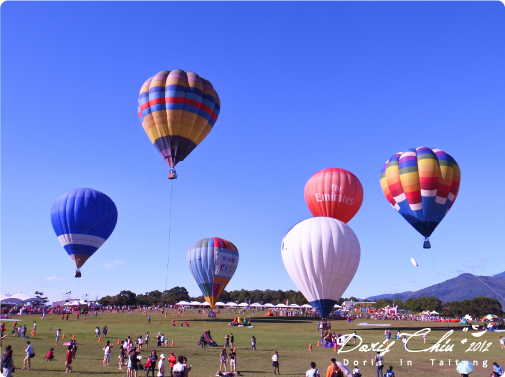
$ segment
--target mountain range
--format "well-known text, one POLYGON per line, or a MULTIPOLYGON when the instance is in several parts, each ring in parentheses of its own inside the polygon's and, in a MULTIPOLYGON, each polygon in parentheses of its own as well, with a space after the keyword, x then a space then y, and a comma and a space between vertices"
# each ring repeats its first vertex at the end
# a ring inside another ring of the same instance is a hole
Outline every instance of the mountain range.
POLYGON ((465 299, 470 299, 482 296, 494 298, 499 300, 503 308, 505 308, 505 271, 501 273, 493 276, 479 276, 468 273, 464 273, 456 277, 414 292, 410 291, 391 294, 385 294, 368 297, 367 300, 374 301, 383 298, 393 299, 398 298, 404 301, 421 296, 433 296, 439 299, 443 302, 458 301, 465 299))

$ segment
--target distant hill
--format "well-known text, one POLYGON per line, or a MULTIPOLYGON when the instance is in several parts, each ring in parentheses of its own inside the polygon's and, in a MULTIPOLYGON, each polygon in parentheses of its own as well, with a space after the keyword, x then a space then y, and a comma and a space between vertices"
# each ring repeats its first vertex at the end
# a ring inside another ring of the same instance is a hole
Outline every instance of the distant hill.
POLYGON ((434 296, 444 302, 457 301, 483 296, 488 297, 495 298, 499 300, 503 308, 505 308, 505 300, 502 298, 505 297, 505 272, 492 276, 478 276, 468 273, 461 274, 455 278, 447 280, 441 283, 413 292, 411 291, 393 294, 385 294, 368 297, 367 300, 373 301, 382 298, 386 298, 391 299, 398 298, 405 301, 410 298, 414 298, 422 296, 434 296))

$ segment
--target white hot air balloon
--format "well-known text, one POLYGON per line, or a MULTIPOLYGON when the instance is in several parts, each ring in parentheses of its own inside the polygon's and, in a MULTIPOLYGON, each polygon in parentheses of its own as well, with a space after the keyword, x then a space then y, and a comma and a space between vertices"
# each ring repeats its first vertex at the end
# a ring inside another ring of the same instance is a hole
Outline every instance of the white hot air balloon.
POLYGON ((411 261, 414 266, 414 267, 418 267, 418 265, 415 259, 413 258, 411 258, 411 261))
POLYGON ((285 267, 292 280, 305 297, 323 318, 327 317, 352 280, 357 270, 360 259, 360 246, 356 235, 348 225, 336 219, 328 217, 315 217, 303 221, 295 225, 284 237, 282 245, 282 256, 285 267))

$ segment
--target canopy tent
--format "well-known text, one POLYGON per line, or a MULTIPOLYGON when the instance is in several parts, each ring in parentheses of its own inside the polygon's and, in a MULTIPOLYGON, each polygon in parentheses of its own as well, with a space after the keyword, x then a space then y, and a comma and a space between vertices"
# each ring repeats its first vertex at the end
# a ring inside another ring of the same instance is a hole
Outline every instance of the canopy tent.
POLYGON ((222 302, 218 302, 214 305, 217 307, 218 306, 222 306, 223 308, 226 304, 222 302))
POLYGON ((23 301, 29 300, 30 299, 34 297, 32 297, 27 295, 21 292, 21 293, 16 294, 11 296, 11 298, 15 298, 19 299, 23 301))
POLYGON ((259 303, 254 303, 249 306, 253 307, 263 307, 263 305, 259 303))
POLYGON ((342 306, 337 304, 336 305, 335 303, 334 308, 342 308, 342 306))
MULTIPOLYGON (((15 304, 32 305, 37 303, 39 304, 43 304, 43 300, 39 298, 32 296, 27 295, 21 292, 21 293, 16 294, 9 297, 8 298, 11 302, 15 304), (13 301, 15 300, 20 300, 18 301, 13 301)), ((6 301, 5 303, 3 299, 2 302, 6 304, 10 302, 6 301)))
POLYGON ((250 305, 249 304, 244 302, 245 303, 241 303, 237 306, 240 307, 249 307, 250 305))
POLYGON ((238 305, 234 302, 229 302, 225 304, 225 306, 232 307, 237 307, 238 305))
POLYGON ((182 300, 183 301, 181 301, 177 303, 176 302, 176 306, 183 306, 190 305, 190 302, 182 300))
POLYGON ((284 304, 279 304, 275 306, 278 308, 288 308, 288 306, 284 304))
POLYGON ((201 306, 202 304, 202 303, 197 301, 193 301, 189 303, 189 305, 196 306, 201 306))
POLYGON ((291 304, 290 303, 289 308, 300 308, 300 306, 296 304, 291 304))
POLYGON ((433 315, 438 315, 441 314, 436 311, 431 311, 430 314, 433 315))
POLYGON ((309 304, 304 304, 300 307, 305 308, 311 308, 313 307, 309 304))
POLYGON ((1 294, 0 298, 1 304, 8 305, 19 305, 23 304, 23 301, 21 299, 6 295, 2 294, 1 294))

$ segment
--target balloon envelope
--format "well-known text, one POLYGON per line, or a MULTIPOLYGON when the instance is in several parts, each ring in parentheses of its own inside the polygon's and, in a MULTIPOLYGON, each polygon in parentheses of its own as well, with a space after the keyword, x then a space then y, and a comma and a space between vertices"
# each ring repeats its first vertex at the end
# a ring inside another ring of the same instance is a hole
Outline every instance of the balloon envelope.
POLYGON ((450 155, 438 149, 431 149, 424 147, 409 149, 405 152, 398 152, 384 164, 381 173, 381 186, 384 194, 391 205, 420 233, 425 237, 429 237, 453 205, 459 190, 461 173, 457 163, 450 155))
POLYGON ((211 238, 206 238, 193 245, 189 250, 187 258, 190 270, 207 302, 213 308, 218 300, 220 295, 234 274, 238 265, 239 259, 239 253, 235 245, 229 241, 216 237, 211 238))
POLYGON ((305 297, 323 318, 327 317, 354 277, 360 261, 360 247, 358 239, 350 227, 341 221, 328 217, 315 217, 303 221, 295 225, 284 237, 282 245, 282 257, 286 270, 295 284, 305 297))
POLYGON ((186 72, 179 69, 171 71, 163 71, 148 79, 143 85, 140 91, 138 103, 138 114, 144 129, 151 141, 170 167, 173 168, 179 161, 183 161, 193 150, 206 137, 213 127, 218 117, 220 110, 220 100, 211 83, 207 80, 202 78, 193 72, 186 72))
POLYGON ((335 218, 346 223, 352 219, 361 206, 363 199, 363 188, 358 178, 352 173, 346 170, 338 168, 328 168, 315 173, 308 181, 305 187, 304 194, 307 205, 314 217, 323 216, 335 218))
POLYGON ((116 225, 118 216, 117 209, 113 201, 106 195, 96 190, 85 188, 81 188, 68 191, 57 198, 52 207, 51 214, 51 220, 53 228, 61 244, 74 262, 77 268, 81 267, 111 235, 116 225))

